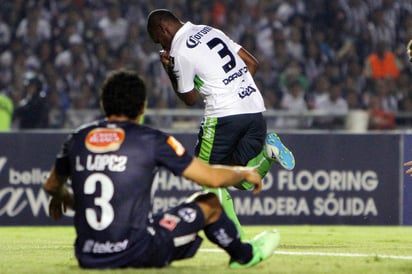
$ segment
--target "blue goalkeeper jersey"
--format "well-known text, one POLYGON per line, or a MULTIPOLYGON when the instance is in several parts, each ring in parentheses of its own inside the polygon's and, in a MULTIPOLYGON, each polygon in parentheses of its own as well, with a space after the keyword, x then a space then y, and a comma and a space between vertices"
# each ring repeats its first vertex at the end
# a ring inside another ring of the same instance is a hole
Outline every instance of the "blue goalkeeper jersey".
POLYGON ((165 167, 176 175, 180 175, 192 160, 192 156, 186 153, 185 149, 176 139, 160 131, 130 122, 109 122, 104 119, 81 127, 68 137, 57 157, 55 164, 55 170, 58 175, 70 176, 75 199, 75 215, 74 220, 77 236, 75 244, 76 255, 82 267, 120 267, 139 257, 145 251, 145 245, 150 244, 149 240, 151 236, 148 230, 148 217, 151 211, 151 195, 153 180, 158 168, 165 167))

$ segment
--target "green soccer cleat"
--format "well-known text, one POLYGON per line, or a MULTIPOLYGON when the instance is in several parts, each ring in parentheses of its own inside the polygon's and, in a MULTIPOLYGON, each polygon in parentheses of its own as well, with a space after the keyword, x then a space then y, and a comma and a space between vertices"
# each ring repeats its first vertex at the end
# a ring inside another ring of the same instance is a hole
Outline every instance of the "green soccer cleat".
POLYGON ((283 144, 280 139, 278 135, 274 133, 269 133, 266 138, 265 144, 264 155, 269 159, 278 163, 284 168, 288 170, 292 170, 293 169, 295 165, 295 161, 294 156, 290 150, 285 146, 283 144))
POLYGON ((252 246, 253 250, 253 257, 248 263, 244 264, 231 260, 229 264, 230 268, 246 268, 251 267, 268 258, 274 253, 274 251, 279 244, 280 240, 280 233, 276 230, 271 230, 260 233, 256 236, 249 242, 252 246))

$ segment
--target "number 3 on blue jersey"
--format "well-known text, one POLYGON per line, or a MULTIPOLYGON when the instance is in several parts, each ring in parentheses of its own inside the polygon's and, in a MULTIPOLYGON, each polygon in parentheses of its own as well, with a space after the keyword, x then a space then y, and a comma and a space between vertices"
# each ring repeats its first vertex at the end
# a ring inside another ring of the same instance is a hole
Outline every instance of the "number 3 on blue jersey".
POLYGON ((94 197, 94 205, 101 208, 101 217, 99 222, 95 208, 86 208, 85 213, 86 219, 89 225, 94 229, 100 231, 105 229, 113 222, 114 218, 114 212, 113 208, 110 203, 110 201, 113 196, 114 192, 114 188, 112 180, 106 175, 101 173, 94 173, 87 178, 84 185, 84 192, 86 195, 95 194, 96 190, 96 185, 99 183, 101 187, 101 197, 94 197))

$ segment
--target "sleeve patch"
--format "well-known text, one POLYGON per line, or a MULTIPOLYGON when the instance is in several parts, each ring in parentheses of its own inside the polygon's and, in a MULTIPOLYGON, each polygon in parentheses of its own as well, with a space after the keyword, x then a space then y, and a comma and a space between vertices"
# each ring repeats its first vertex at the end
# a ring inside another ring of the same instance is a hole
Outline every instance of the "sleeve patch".
POLYGON ((167 144, 172 148, 179 157, 183 155, 185 151, 185 149, 182 144, 178 141, 172 136, 169 136, 167 140, 167 144))

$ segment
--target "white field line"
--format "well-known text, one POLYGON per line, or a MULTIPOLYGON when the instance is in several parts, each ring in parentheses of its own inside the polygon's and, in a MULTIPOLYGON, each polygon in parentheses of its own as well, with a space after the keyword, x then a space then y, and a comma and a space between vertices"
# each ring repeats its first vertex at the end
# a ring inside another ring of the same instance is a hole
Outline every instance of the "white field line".
MULTIPOLYGON (((307 256, 317 256, 344 257, 374 257, 386 259, 412 260, 412 256, 408 256, 388 255, 370 254, 348 253, 340 253, 318 252, 306 252, 284 251, 275 251, 274 254, 283 255, 307 256)), ((223 250, 219 249, 199 249, 200 252, 207 252, 211 253, 218 252, 223 252, 223 250)))

